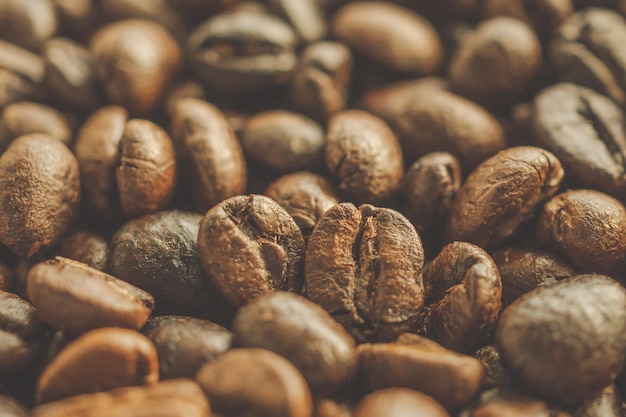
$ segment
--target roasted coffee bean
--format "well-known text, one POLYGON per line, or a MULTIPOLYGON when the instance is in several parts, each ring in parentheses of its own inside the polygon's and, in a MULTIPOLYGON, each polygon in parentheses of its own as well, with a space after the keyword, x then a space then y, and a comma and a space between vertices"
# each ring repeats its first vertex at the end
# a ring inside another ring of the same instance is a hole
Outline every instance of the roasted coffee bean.
POLYGON ((27 417, 29 414, 25 407, 15 399, 11 397, 5 396, 0 396, 0 415, 7 417, 27 417))
POLYGON ((0 291, 11 291, 15 280, 15 275, 11 267, 5 263, 0 261, 0 291))
POLYGON ((137 332, 126 329, 110 327, 90 331, 72 342, 47 366, 39 377, 37 384, 36 399, 39 404, 59 400, 76 395, 102 391, 127 386, 152 384, 158 381, 158 365, 157 352, 149 339, 137 332))
POLYGON ((582 272, 616 274, 622 271, 626 257, 626 209, 619 201, 603 193, 593 190, 571 190, 554 197, 545 204, 539 215, 536 232, 538 242, 565 254, 573 265, 582 272))
POLYGON ((163 209, 170 201, 173 196, 176 179, 176 161, 172 142, 166 132, 157 125, 149 121, 140 119, 134 119, 127 122, 119 143, 119 158, 116 165, 115 172, 122 211, 128 218, 137 217, 163 209))
POLYGON ((608 277, 600 275, 579 275, 551 285, 542 286, 519 298, 504 311, 499 321, 496 333, 497 344, 505 366, 515 380, 539 397, 565 405, 573 405, 590 398, 599 390, 610 384, 623 367, 626 342, 626 292, 620 284, 608 277))
POLYGON ((348 98, 348 85, 350 81, 352 72, 352 56, 348 47, 338 42, 325 41, 309 45, 301 54, 293 76, 290 93, 291 104, 298 110, 320 122, 325 122, 333 115, 346 107, 348 98))
POLYGON ((268 186, 264 194, 273 199, 287 211, 292 217, 301 230, 305 239, 308 239, 318 221, 328 209, 339 203, 340 199, 333 185, 326 179, 319 175, 307 172, 297 172, 280 177, 268 186))
MULTIPOLYGON (((33 53, 14 44, 0 40, 0 68, 4 69, 13 73, 27 82, 34 84, 33 86, 40 86, 44 79, 45 69, 43 60, 40 56, 33 53)), ((18 4, 17 0, 8 0, 8 3, 13 3, 18 4)), ((3 5, 7 4, 7 0, 3 0, 3 5)), ((40 0, 35 1, 40 3, 40 0)))
POLYGON ((269 351, 261 349, 234 349, 222 355, 217 359, 203 366, 195 378, 208 397, 215 411, 227 415, 269 416, 278 417, 310 417, 312 413, 312 405, 311 394, 304 378, 289 361, 269 351))
POLYGON ((342 203, 331 208, 320 218, 308 242, 305 270, 306 292, 308 297, 327 311, 359 341, 372 340, 391 340, 401 333, 415 330, 424 298, 422 279, 422 270, 424 263, 424 254, 420 238, 408 220, 394 210, 364 205, 358 209, 350 203, 342 203))
POLYGON ((548 151, 534 147, 514 147, 502 151, 484 162, 472 172, 456 195, 449 215, 445 233, 448 241, 466 241, 488 249, 496 248, 515 233, 520 227, 534 216, 536 207, 556 193, 564 174, 563 169, 558 159, 548 151))
POLYGON ((50 0, 30 0, 25 2, 20 0, 4 0, 0 2, 0 38, 32 50, 39 50, 45 40, 53 35, 58 30, 58 23, 53 4, 50 0))
MULTIPOLYGON (((2 108, 13 103, 30 100, 40 99, 42 95, 42 91, 38 86, 31 82, 22 78, 17 74, 7 70, 0 68, 0 108, 2 108)), ((0 61, 2 58, 0 55, 0 61)), ((1 67, 2 62, 0 62, 1 67)))
POLYGON ((464 98, 444 90, 439 79, 431 78, 408 83, 402 83, 372 92, 364 97, 363 104, 365 108, 387 121, 398 135, 408 162, 412 162, 430 152, 443 151, 450 153, 457 157, 464 171, 469 172, 486 159, 505 147, 506 143, 502 129, 497 120, 482 107, 464 98))
POLYGON ((94 61, 88 49, 79 43, 67 38, 55 38, 46 42, 44 46, 43 57, 45 61, 45 83, 51 94, 58 101, 81 113, 90 112, 97 108, 102 101, 96 81, 94 61))
POLYGON ((321 39, 326 36, 327 26, 319 1, 315 0, 270 0, 268 5, 270 10, 290 23, 297 35, 305 42, 310 43, 321 39))
POLYGON ((534 99, 533 126, 534 137, 538 145, 553 152, 562 163, 569 181, 573 186, 595 188, 620 198, 626 196, 626 131, 624 125, 624 113, 609 99, 587 88, 566 83, 559 83, 544 90, 534 99))
POLYGON ((391 197, 397 192, 401 185, 403 172, 403 160, 402 151, 396 136, 382 120, 366 112, 358 110, 349 110, 338 113, 332 117, 328 127, 325 157, 327 167, 338 180, 340 189, 356 199, 360 201, 378 202, 391 197))
POLYGON ((64 31, 79 39, 86 39, 97 27, 98 23, 98 14, 99 10, 91 0, 52 0, 59 20, 64 31))
POLYGON ((314 408, 313 417, 352 417, 352 414, 347 406, 342 405, 337 403, 332 400, 328 399, 321 399, 316 401, 315 400, 314 408))
POLYGON ((521 96, 535 76, 541 64, 542 55, 540 43, 534 31, 526 24, 520 20, 508 17, 498 17, 481 23, 474 32, 467 36, 451 59, 449 74, 454 91, 488 107, 497 108, 502 105, 508 105, 521 96))
POLYGON ((453 242, 443 248, 439 255, 424 269, 424 284, 427 306, 420 320, 420 331, 449 349, 464 352, 468 352, 478 347, 492 331, 496 324, 501 307, 502 284, 496 264, 488 254, 477 246, 464 242, 453 242))
POLYGON ((461 412, 460 417, 566 417, 572 417, 568 413, 554 408, 540 400, 519 392, 506 389, 501 389, 497 388, 482 393, 475 406, 461 412))
POLYGON ((121 280, 83 264, 66 258, 58 257, 52 260, 37 264, 28 271, 27 288, 29 298, 37 309, 37 314, 45 321, 58 329, 65 330, 73 334, 78 334, 101 327, 115 326, 139 330, 145 323, 154 307, 154 298, 148 293, 121 280))
POLYGON ((93 268, 102 271, 106 271, 108 263, 109 255, 108 243, 101 235, 87 230, 77 230, 67 235, 61 242, 56 254, 59 256, 75 260, 84 263, 93 268))
POLYGON ((441 63, 443 54, 441 42, 436 32, 429 22, 411 10, 383 2, 372 2, 356 1, 350 3, 339 10, 334 16, 332 24, 332 30, 335 36, 359 53, 385 66, 403 73, 424 75, 434 73, 441 63))
POLYGON ((303 285, 304 240, 298 226, 285 210, 269 197, 259 195, 236 196, 226 200, 209 210, 201 221, 198 236, 198 250, 203 268, 216 287, 233 306, 240 306, 256 296, 278 289, 300 292, 303 285))
POLYGON ((496 345, 487 345, 476 351, 474 355, 481 363, 484 369, 484 377, 482 385, 482 389, 488 389, 498 387, 503 387, 509 383, 509 376, 504 369, 501 361, 499 352, 496 345))
POLYGON ((160 375, 161 379, 182 378, 180 377, 193 378, 202 365, 218 357, 230 348, 232 337, 230 331, 212 322, 191 317, 177 316, 161 316, 149 319, 142 331, 154 344, 158 354, 160 375))
POLYGON ((179 45, 166 29, 155 23, 144 20, 127 20, 104 25, 92 38, 90 48, 94 61, 96 78, 103 85, 105 93, 111 104, 123 105, 134 116, 145 116, 153 110, 167 85, 177 72, 181 63, 181 51, 179 45))
POLYGON ((281 172, 290 172, 307 169, 319 165, 323 160, 326 139, 323 128, 317 123, 307 117, 289 111, 270 111, 260 113, 248 119, 241 136, 241 144, 247 156, 266 167, 281 172))
POLYGON ((13 375, 31 369, 38 357, 40 345, 42 341, 45 328, 43 324, 38 318, 34 307, 14 294, 0 290, 0 378, 13 375))
POLYGON ((524 294, 542 285, 556 282, 556 281, 576 275, 576 271, 571 265, 552 253, 544 251, 514 248, 503 248, 493 254, 493 258, 498 267, 502 283, 502 301, 505 306, 510 304, 524 294))
POLYGON ((210 407, 205 395, 196 383, 187 379, 178 379, 145 386, 120 388, 107 392, 80 395, 55 402, 38 406, 33 410, 32 417, 124 417, 128 416, 141 417, 160 416, 183 417, 211 417, 210 407))
POLYGON ((592 399, 587 401, 583 404, 575 409, 574 417, 622 417, 622 400, 618 390, 613 384, 604 389, 592 399))
POLYGON ((480 389, 483 376, 483 368, 480 362, 474 358, 451 351, 428 339, 415 335, 401 335, 396 344, 364 344, 359 346, 359 369, 358 380, 366 392, 393 387, 401 387, 413 389, 427 394, 449 409, 456 410, 468 403, 480 389))
POLYGON ((214 316, 227 308, 205 275, 198 257, 197 235, 201 218, 199 214, 177 211, 163 211, 132 220, 120 228, 112 238, 111 247, 110 271, 113 275, 147 291, 155 297, 157 311, 161 314, 187 314, 203 316, 214 316))
POLYGON ((13 142, 0 158, 0 241, 17 255, 30 257, 57 243, 62 237, 77 211, 80 195, 79 168, 76 160, 67 147, 56 139, 44 134, 31 134, 20 137, 13 142))
POLYGON ((100 109, 91 115, 83 125, 78 134, 74 148, 76 158, 80 167, 81 180, 85 206, 96 219, 110 222, 121 217, 121 213, 115 176, 115 168, 119 155, 119 146, 129 113, 123 108, 118 106, 108 106, 100 109))
POLYGON ((288 82, 297 61, 294 49, 297 44, 297 37, 289 26, 277 17, 262 12, 261 11, 243 10, 217 15, 196 28, 189 38, 187 44, 191 54, 191 67, 199 79, 212 89, 228 94, 244 95, 259 90, 265 90, 274 86, 288 82))
POLYGON ((69 145, 72 138, 72 131, 68 121, 60 112, 48 106, 31 102, 18 102, 10 105, 4 108, 0 122, 0 150, 4 151, 14 139, 20 136, 33 133, 43 133, 62 142, 66 145, 69 145))
POLYGON ((450 417, 444 408, 429 396, 419 392, 403 388, 390 388, 384 390, 378 391, 368 395, 356 406, 354 417, 376 417, 380 416, 393 417, 450 417))
POLYGON ((181 14, 175 6, 175 2, 167 0, 153 0, 149 2, 145 2, 141 0, 102 0, 100 6, 104 15, 110 20, 139 19, 151 20, 163 26, 176 35, 177 38, 184 39, 187 31, 188 30, 181 14))
POLYGON ((356 371, 357 361, 356 345, 351 336, 325 311, 317 305, 300 296, 285 292, 274 292, 257 297, 239 309, 233 323, 233 344, 239 347, 267 349, 284 357, 293 363, 302 374, 314 393, 321 395, 333 393, 344 383, 350 379, 356 371))
POLYGON ((225 199, 244 193, 246 188, 246 165, 241 147, 235 136, 224 115, 219 109, 204 101, 192 98, 179 99, 172 104, 170 113, 171 117, 171 133, 176 145, 180 151, 183 169, 188 167, 197 206, 203 213, 225 199))

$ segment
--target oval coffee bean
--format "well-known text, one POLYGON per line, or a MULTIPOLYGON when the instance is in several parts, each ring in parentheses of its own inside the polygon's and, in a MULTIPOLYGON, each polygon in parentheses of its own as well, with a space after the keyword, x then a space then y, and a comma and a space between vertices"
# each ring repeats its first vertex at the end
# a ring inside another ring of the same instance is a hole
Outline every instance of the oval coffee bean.
POLYGON ((497 344, 505 366, 515 380, 539 397, 565 405, 573 405, 590 398, 599 390, 610 384, 622 368, 626 349, 626 291, 620 284, 606 276, 598 275, 580 275, 553 284, 540 287, 519 298, 504 311, 499 321, 496 333, 497 344))
POLYGON ((182 169, 189 168, 189 179, 192 183, 197 206, 203 213, 225 199, 244 193, 246 188, 246 164, 240 144, 228 123, 223 113, 216 107, 202 100, 193 98, 184 98, 175 101, 171 108, 170 114, 171 120, 171 133, 183 160, 182 169))
POLYGON ((539 215, 537 226, 537 238, 538 242, 565 254, 574 266, 584 272, 590 273, 594 272, 612 274, 618 274, 623 269, 626 258, 626 208, 617 200, 603 193, 593 190, 571 190, 554 197, 545 204, 539 215))
POLYGON ((59 256, 75 260, 84 263, 93 268, 101 271, 105 271, 108 265, 109 257, 109 250, 107 241, 99 234, 86 230, 78 230, 69 234, 62 240, 56 253, 59 256))
POLYGON ((358 209, 350 203, 342 203, 328 210, 318 222, 308 242, 305 270, 306 290, 308 297, 327 311, 359 341, 374 339, 381 340, 391 340, 401 333, 415 330, 424 297, 422 279, 422 270, 424 263, 424 254, 420 238, 408 220, 394 210, 364 205, 358 209))
POLYGON ((429 396, 419 392, 403 388, 390 388, 375 392, 364 397, 355 408, 354 417, 377 417, 381 416, 392 417, 450 417, 444 408, 429 396))
POLYGON ((16 139, 0 157, 0 241, 17 255, 30 257, 59 242, 77 211, 80 195, 80 186, 79 169, 76 159, 67 147, 56 139, 44 134, 29 134, 16 139))
POLYGON ((446 231, 447 241, 467 241, 487 249, 495 248, 512 235, 525 223, 533 217, 536 206, 556 193, 564 175, 563 168, 554 155, 547 151, 536 147, 514 147, 502 151, 484 162, 473 171, 457 193, 447 222, 446 231))
POLYGON ((201 262, 203 267, 216 287, 233 306, 240 306, 256 296, 278 289, 298 292, 302 289, 303 281, 302 273, 305 247, 303 236, 293 218, 280 206, 269 197, 257 195, 231 197, 209 210, 201 221, 198 236, 198 249, 201 262))
POLYGON ((457 410, 468 403, 480 390, 483 377, 483 366, 477 359, 451 351, 428 339, 413 334, 404 334, 397 340, 402 343, 384 344, 364 344, 359 346, 359 381, 367 392, 385 388, 398 387, 410 388, 424 393, 432 397, 448 409, 457 410))
POLYGON ((404 73, 425 75, 435 72, 441 63, 443 54, 442 46, 437 33, 428 21, 410 10, 399 6, 382 2, 372 2, 356 1, 350 3, 339 10, 334 16, 332 24, 332 30, 335 36, 359 53, 385 66, 404 73))
POLYGON ((325 156, 327 168, 338 180, 340 189, 358 200, 371 201, 375 202, 391 197, 397 192, 401 185, 403 173, 403 160, 402 151, 395 135, 381 119, 366 112, 357 110, 349 110, 338 113, 332 117, 328 126, 325 156))
POLYGON ((3 151, 16 138, 23 135, 34 133, 42 133, 52 137, 68 145, 72 139, 72 131, 68 121, 64 115, 52 107, 36 103, 24 101, 7 106, 2 112, 2 117, 0 120, 0 146, 3 151))
POLYGON ((356 370, 357 360, 356 345, 351 336, 325 311, 317 305, 300 296, 284 292, 274 292, 257 297, 239 309, 233 323, 233 345, 242 347, 267 349, 284 357, 294 364, 304 377, 315 394, 329 394, 335 392, 340 386, 351 378, 356 370))
POLYGON ((165 207, 170 201, 173 196, 176 179, 176 166, 173 145, 167 133, 157 125, 147 120, 139 119, 134 119, 127 122, 119 144, 119 158, 115 171, 121 206, 124 213, 128 218, 137 217, 157 211, 165 207))
POLYGON ((5 0, 0 3, 0 38, 17 44, 22 47, 34 50, 39 50, 43 42, 57 31, 59 24, 52 1, 48 0, 34 0, 25 2, 18 0, 5 0))
POLYGON ((145 323, 154 308, 154 298, 148 293, 123 281, 105 273, 92 268, 83 263, 64 258, 58 257, 52 260, 37 264, 29 270, 27 280, 28 296, 37 310, 38 315, 45 321, 57 329, 64 330, 74 334, 78 334, 101 327, 115 326, 139 330, 145 323))
POLYGON ((312 403, 311 394, 303 377, 289 361, 269 351, 261 349, 234 349, 224 354, 217 359, 203 366, 196 376, 196 380, 203 389, 216 412, 231 415, 269 416, 278 417, 312 417, 312 403))
POLYGON ((160 316, 149 319, 142 331, 154 344, 158 354, 160 375, 161 379, 182 378, 180 377, 194 378, 201 366, 218 357, 230 348, 232 336, 230 331, 212 322, 191 317, 175 316, 160 316))
POLYGON ((157 353, 149 339, 137 332, 126 329, 109 327, 90 331, 68 345, 58 355, 44 370, 37 381, 36 400, 39 404, 58 400, 76 395, 109 390, 115 388, 127 386, 152 384, 157 382, 159 377, 157 353))

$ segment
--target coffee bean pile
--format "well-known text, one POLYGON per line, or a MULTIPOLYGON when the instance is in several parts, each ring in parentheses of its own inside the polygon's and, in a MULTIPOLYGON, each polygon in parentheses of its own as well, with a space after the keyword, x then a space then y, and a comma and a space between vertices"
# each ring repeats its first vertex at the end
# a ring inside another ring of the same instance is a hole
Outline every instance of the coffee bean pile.
POLYGON ((260 0, 0 0, 0 417, 626 417, 626 129, 626 0, 260 0))

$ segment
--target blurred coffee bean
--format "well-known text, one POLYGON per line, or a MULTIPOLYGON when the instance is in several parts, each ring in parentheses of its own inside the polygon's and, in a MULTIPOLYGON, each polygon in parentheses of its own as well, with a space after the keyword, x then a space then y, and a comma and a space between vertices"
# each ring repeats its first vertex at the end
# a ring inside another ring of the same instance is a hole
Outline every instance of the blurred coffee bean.
POLYGON ((476 405, 461 412, 460 417, 527 417, 531 416, 536 417, 573 417, 566 412, 553 408, 543 401, 532 397, 526 394, 512 390, 496 388, 482 393, 478 400, 476 405))
POLYGON ((403 388, 390 388, 375 392, 364 397, 355 408, 354 417, 375 417, 379 416, 394 417, 450 417, 444 408, 429 396, 419 392, 403 388))
POLYGON ((322 39, 326 36, 327 26, 320 4, 318 0, 269 0, 268 6, 270 10, 290 23, 296 33, 304 42, 309 43, 322 39))
POLYGON ((329 399, 320 399, 315 401, 314 408, 313 417, 352 417, 352 414, 347 406, 339 404, 329 399))
POLYGON ((76 230, 65 237, 61 242, 56 252, 57 255, 84 263, 93 268, 105 272, 108 266, 109 254, 108 244, 104 237, 96 233, 86 230, 76 230))
POLYGON ((26 101, 11 104, 5 107, 0 118, 0 150, 4 151, 14 139, 20 136, 33 133, 43 133, 69 146, 72 139, 72 131, 69 123, 65 116, 55 109, 45 105, 26 101))
POLYGON ((623 367, 626 342, 626 292, 620 284, 608 277, 600 275, 579 275, 551 285, 542 286, 526 294, 505 309, 499 321, 496 333, 497 344, 506 368, 517 382, 541 398, 565 405, 574 405, 592 397, 598 391, 610 384, 623 367), (579 369, 586 369, 582 374, 579 369))
POLYGON ((63 31, 79 39, 86 39, 96 28, 99 22, 98 15, 99 10, 96 4, 91 0, 51 0, 55 7, 57 16, 60 21, 63 31))
POLYGON ((175 2, 168 0, 152 0, 148 2, 140 0, 100 0, 100 6, 104 15, 110 20, 141 19, 151 20, 165 27, 177 37, 182 40, 186 36, 188 29, 183 18, 175 6, 175 2))
POLYGON ((15 275, 11 267, 4 262, 0 262, 0 291, 11 291, 15 280, 15 275))
POLYGON ((27 417, 29 414, 26 408, 15 399, 11 397, 5 396, 0 396, 0 415, 7 417, 27 417))
POLYGON ((622 400, 615 385, 610 385, 604 389, 593 398, 587 401, 575 409, 574 417, 622 417, 622 400))
POLYGON ((44 41, 52 36, 58 30, 58 22, 54 7, 50 0, 0 0, 0 39, 4 39, 25 48, 33 50, 40 50, 44 41))

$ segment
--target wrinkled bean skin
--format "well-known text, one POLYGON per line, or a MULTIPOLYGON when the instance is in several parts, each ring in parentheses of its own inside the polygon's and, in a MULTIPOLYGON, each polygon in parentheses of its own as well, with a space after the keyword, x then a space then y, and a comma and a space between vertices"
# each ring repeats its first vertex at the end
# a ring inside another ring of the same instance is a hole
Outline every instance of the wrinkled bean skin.
POLYGON ((36 399, 39 404, 58 400, 76 395, 102 391, 125 386, 155 384, 158 380, 158 365, 157 352, 149 339, 137 332, 126 329, 109 327, 91 331, 72 342, 44 369, 37 383, 36 399), (92 372, 96 367, 100 372, 92 372))
POLYGON ((564 172, 560 162, 553 154, 540 148, 524 146, 506 149, 485 161, 471 173, 457 193, 447 222, 445 235, 447 241, 457 240, 470 242, 487 249, 496 248, 516 232, 518 228, 533 217, 535 208, 545 200, 555 194, 563 178, 564 172))
POLYGON ((239 309, 233 323, 233 345, 239 347, 267 349, 282 356, 291 361, 306 379, 313 392, 319 395, 331 394, 352 377, 356 371, 357 361, 356 345, 351 336, 325 311, 315 304, 299 296, 284 292, 273 292, 258 297, 239 309))
POLYGON ((202 265, 215 286, 233 306, 240 306, 256 296, 278 289, 299 293, 303 285, 303 268, 305 244, 302 234, 291 216, 280 206, 269 197, 258 195, 232 197, 215 206, 205 214, 201 222, 198 237, 198 251, 202 265))
POLYGON ((329 122, 325 155, 326 164, 328 168, 338 180, 340 190, 347 193, 356 199, 377 202, 393 196, 401 186, 403 172, 403 161, 402 150, 395 135, 381 119, 366 112, 357 110, 347 110, 334 115, 329 122))
POLYGON ((401 333, 414 330, 424 299, 422 277, 424 254, 420 239, 411 223, 399 213, 389 209, 363 205, 358 209, 350 203, 342 203, 328 210, 318 222, 309 240, 305 265, 305 276, 307 296, 327 311, 359 341, 370 340, 391 340, 401 333))
POLYGON ((175 101, 170 112, 172 137, 181 155, 183 169, 188 166, 189 172, 189 179, 192 183, 197 206, 203 213, 225 199, 244 193, 246 188, 246 164, 241 147, 223 113, 213 105, 202 100, 193 98, 184 98, 175 101))
POLYGON ((201 368, 196 377, 196 381, 202 388, 216 411, 229 415, 246 415, 264 417, 312 417, 312 403, 311 394, 303 377, 289 361, 269 351, 261 349, 233 349, 201 368))
POLYGON ((534 100, 533 125, 534 138, 538 145, 554 153, 562 163, 569 181, 576 187, 594 188, 620 198, 626 196, 626 131, 624 127, 624 114, 611 100, 587 88, 567 83, 561 83, 552 86, 539 93, 534 100))
POLYGON ((429 396, 413 390, 401 388, 390 388, 388 389, 375 392, 363 398, 356 408, 354 415, 356 417, 375 417, 379 416, 396 417, 449 417, 449 414, 435 401, 429 396))
POLYGON ((484 377, 482 387, 482 389, 487 389, 504 386, 509 383, 509 377, 503 367, 498 350, 496 345, 492 344, 493 345, 486 345, 475 352, 474 355, 482 364, 484 369, 484 377))
POLYGON ((19 137, 13 142, 0 158, 0 241, 17 255, 32 257, 59 242, 77 212, 80 195, 80 183, 78 162, 68 148, 56 139, 44 134, 32 134, 19 137))
POLYGON ((502 284, 496 264, 488 254, 477 246, 464 242, 453 242, 443 248, 437 257, 424 269, 424 284, 427 308, 422 312, 420 331, 437 342, 450 349, 462 352, 468 352, 476 348, 495 327, 501 307, 502 284))
POLYGON ((496 331, 496 340, 504 365, 514 379, 541 398, 565 405, 573 405, 592 397, 595 392, 610 384, 623 367, 626 342, 626 292, 620 284, 608 277, 600 275, 579 275, 551 285, 542 286, 520 297, 503 312, 496 331), (581 374, 581 367, 587 371, 581 374))
POLYGON ((537 239, 539 243, 565 254, 572 264, 582 272, 590 273, 597 272, 620 276, 619 272, 623 270, 623 264, 626 257, 626 208, 617 200, 603 193, 593 190, 571 190, 554 197, 545 204, 539 215, 536 228, 537 239))

